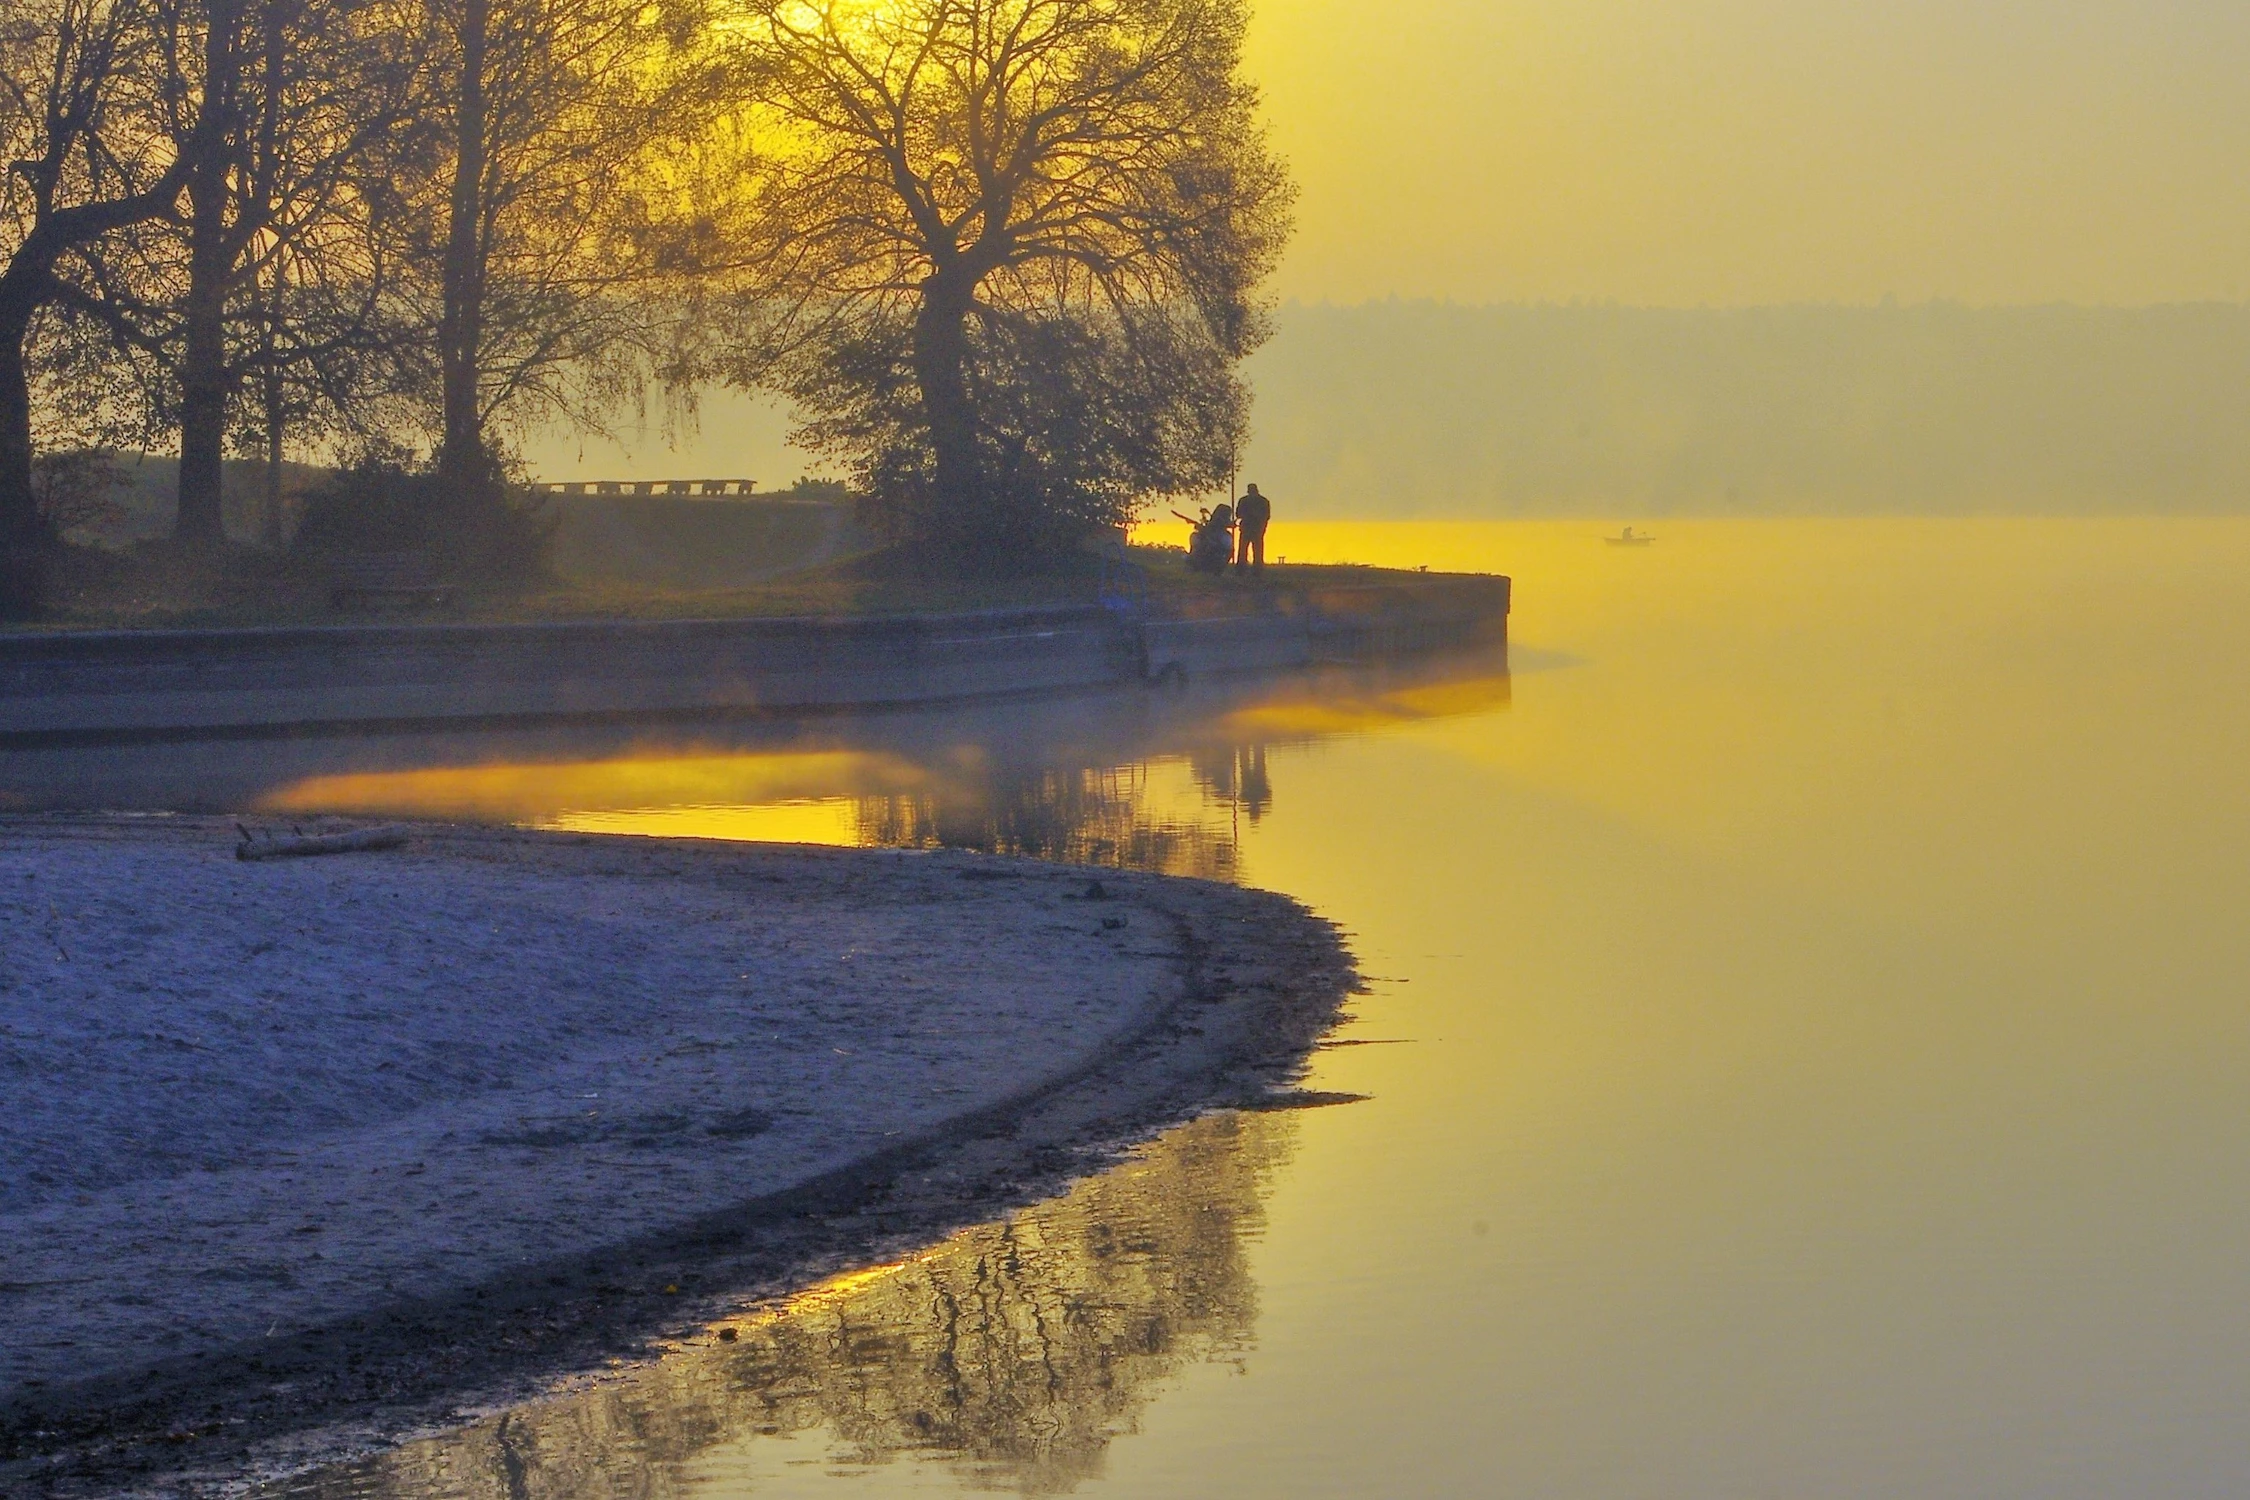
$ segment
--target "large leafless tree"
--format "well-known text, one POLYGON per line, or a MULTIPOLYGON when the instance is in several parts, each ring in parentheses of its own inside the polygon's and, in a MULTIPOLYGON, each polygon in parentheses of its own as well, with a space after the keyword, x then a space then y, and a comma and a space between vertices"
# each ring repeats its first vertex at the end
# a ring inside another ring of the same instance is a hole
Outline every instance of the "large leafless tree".
POLYGON ((1113 521, 1139 491, 1191 488, 1222 475, 1247 399, 1232 368, 1266 330, 1256 290, 1283 247, 1292 192, 1256 121, 1256 92, 1241 74, 1244 0, 750 0, 747 136, 761 157, 763 232, 751 280, 760 317, 732 363, 737 379, 776 384, 810 414, 809 436, 852 453, 871 482, 918 489, 926 529, 980 546, 994 526, 1036 521, 1041 508, 1113 521))
POLYGON ((182 110, 186 84, 180 62, 181 15, 169 0, 12 0, 0 16, 0 221, 0 489, 0 611, 21 612, 35 605, 37 556, 46 538, 33 479, 33 422, 28 345, 42 317, 67 290, 76 262, 104 238, 174 211, 190 170, 170 126, 182 110))
POLYGON ((221 544, 223 455, 262 423, 269 453, 282 442, 282 418, 345 411, 365 393, 368 344, 388 332, 382 313, 397 139, 412 134, 410 112, 421 75, 407 0, 203 0, 189 16, 189 88, 173 122, 177 153, 186 166, 182 212, 99 247, 73 300, 81 312, 104 323, 138 371, 150 409, 176 431, 180 456, 176 537, 191 549, 221 544), (245 381, 257 386, 257 418, 244 411, 245 381))
POLYGON ((326 384, 333 405, 357 393, 335 377, 358 363, 351 335, 375 329, 384 286, 383 219, 393 193, 374 148, 408 129, 422 63, 408 7, 399 0, 207 0, 202 86, 217 121, 201 138, 187 184, 186 282, 179 306, 180 483, 177 534, 182 543, 207 547, 221 542, 221 477, 231 415, 246 376, 257 379, 269 452, 282 442, 281 418, 291 391, 326 384))
POLYGON ((558 415, 597 430, 606 426, 624 386, 664 351, 660 320, 650 314, 658 286, 678 268, 662 253, 676 209, 665 193, 665 163, 709 124, 711 64, 701 0, 426 0, 436 40, 432 116, 442 130, 440 167, 430 180, 422 257, 433 302, 430 347, 440 472, 480 480, 495 471, 495 424, 525 425, 558 415))

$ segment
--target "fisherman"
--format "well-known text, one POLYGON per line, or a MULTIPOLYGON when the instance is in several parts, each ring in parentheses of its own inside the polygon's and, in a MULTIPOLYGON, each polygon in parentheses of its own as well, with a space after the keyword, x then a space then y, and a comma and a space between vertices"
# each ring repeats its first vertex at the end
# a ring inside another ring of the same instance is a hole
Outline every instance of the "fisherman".
POLYGON ((1238 503, 1235 512, 1236 527, 1234 564, 1238 570, 1253 566, 1262 570, 1264 563, 1264 538, 1271 519, 1272 509, 1270 499, 1262 494, 1256 484, 1251 483, 1238 503), (1255 564, 1251 559, 1255 551, 1255 564))
POLYGON ((1192 525, 1187 560, 1194 571, 1215 573, 1224 571, 1231 557, 1233 513, 1231 506, 1222 504, 1215 511, 1201 507, 1193 518, 1176 511, 1172 512, 1192 525))
POLYGON ((1223 573, 1228 565, 1233 549, 1236 519, 1234 508, 1226 503, 1221 503, 1212 510, 1204 524, 1204 531, 1201 540, 1205 559, 1204 570, 1215 573, 1223 573))

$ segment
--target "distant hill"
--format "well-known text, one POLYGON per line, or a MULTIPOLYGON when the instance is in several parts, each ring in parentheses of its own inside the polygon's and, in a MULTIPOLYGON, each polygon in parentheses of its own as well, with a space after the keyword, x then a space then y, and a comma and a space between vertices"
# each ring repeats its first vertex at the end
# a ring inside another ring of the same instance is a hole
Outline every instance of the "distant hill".
POLYGON ((708 499, 668 496, 556 496, 545 501, 557 523, 553 561, 560 575, 582 582, 619 582, 680 589, 742 587, 860 550, 872 541, 859 530, 841 485, 800 485, 757 499, 708 499))
MULTIPOLYGON (((176 518, 179 461, 175 456, 125 452, 111 455, 127 484, 114 496, 121 511, 112 524, 97 528, 97 536, 112 545, 169 536, 176 518)), ((259 535, 266 469, 261 460, 226 459, 222 471, 222 519, 229 536, 247 540, 259 535)), ((284 461, 281 477, 285 502, 333 472, 329 468, 284 461)))
MULTIPOLYGON (((850 495, 839 482, 802 479, 788 489, 750 499, 707 499, 667 496, 548 496, 541 502, 556 524, 552 562, 560 575, 580 582, 633 584, 684 589, 746 586, 781 573, 825 562, 871 544, 855 523, 850 495)), ((176 515, 178 458, 159 454, 116 453, 109 456, 126 482, 114 495, 114 514, 72 535, 117 547, 170 535, 176 515)), ((263 463, 230 459, 224 464, 222 499, 226 530, 239 541, 258 538, 265 475, 263 463)), ((290 462, 283 469, 285 504, 333 474, 333 469, 290 462)))
POLYGON ((1289 306, 1248 372, 1258 392, 1254 442, 1241 475, 1277 496, 1286 514, 1543 515, 2204 512, 2250 510, 2250 307, 2221 303, 2137 309, 1789 306, 1736 311, 1388 302, 1349 307, 1289 306))

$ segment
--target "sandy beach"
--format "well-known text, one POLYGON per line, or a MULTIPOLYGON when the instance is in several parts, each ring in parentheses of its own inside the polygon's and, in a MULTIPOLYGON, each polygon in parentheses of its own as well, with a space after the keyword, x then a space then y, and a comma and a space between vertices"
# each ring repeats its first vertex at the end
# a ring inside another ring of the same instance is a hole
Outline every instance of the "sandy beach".
POLYGON ((1354 982, 1334 932, 1287 899, 1215 884, 942 853, 855 851, 418 827, 403 851, 238 863, 230 821, 166 817, 0 821, 0 1342, 0 1480, 53 1492, 92 1492, 382 1441, 476 1398, 621 1356, 720 1308, 1046 1191, 1155 1125, 1215 1104, 1270 1104, 1354 982))

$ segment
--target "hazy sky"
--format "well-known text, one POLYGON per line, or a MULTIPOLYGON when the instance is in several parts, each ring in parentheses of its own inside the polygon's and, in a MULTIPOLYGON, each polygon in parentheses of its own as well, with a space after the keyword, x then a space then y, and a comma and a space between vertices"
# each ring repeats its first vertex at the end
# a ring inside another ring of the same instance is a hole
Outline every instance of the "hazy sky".
POLYGON ((1353 301, 1392 294, 1477 301, 1604 299, 1656 305, 1739 304, 1801 299, 2139 302, 2250 297, 2250 0, 1429 0, 1383 8, 1355 0, 1262 0, 1250 66, 1264 86, 1274 135, 1302 186, 1298 235, 1277 288, 1288 297, 1353 301))
MULTIPOLYGON (((1276 139, 1302 187, 1298 232, 1274 290, 1302 301, 1354 302, 1394 295, 1481 303, 1598 300, 1662 307, 1796 301, 2147 302, 2250 299, 2250 0, 1424 0, 1382 8, 1357 0, 1261 0, 1249 59, 1276 139)), ((808 465, 781 444, 787 421, 765 404, 713 391, 701 429, 672 456, 652 431, 629 448, 550 433, 528 445, 534 468, 555 479, 658 469, 751 475, 780 484, 808 465)))

